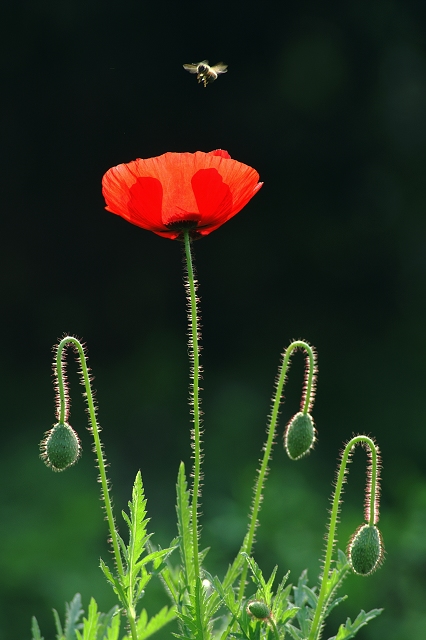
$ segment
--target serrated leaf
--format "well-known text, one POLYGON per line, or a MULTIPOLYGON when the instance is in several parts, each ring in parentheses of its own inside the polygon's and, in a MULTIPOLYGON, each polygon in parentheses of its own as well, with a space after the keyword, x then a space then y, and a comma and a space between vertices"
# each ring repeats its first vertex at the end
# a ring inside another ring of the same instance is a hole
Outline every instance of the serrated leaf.
POLYGON ((297 613, 297 619, 301 630, 303 635, 307 637, 309 634, 311 628, 313 611, 309 606, 304 606, 299 609, 297 613))
POLYGON ((127 608, 128 606, 127 598, 122 585, 119 579, 113 576, 112 572, 102 559, 100 559, 100 567, 104 574, 107 580, 111 585, 114 591, 115 592, 124 608, 127 608))
POLYGON ((206 614, 207 618, 211 620, 214 615, 221 606, 221 597, 215 588, 214 584, 214 580, 213 576, 204 570, 202 584, 206 594, 206 614))
POLYGON ((281 616, 279 620, 280 624, 284 623, 295 616, 299 610, 298 607, 290 607, 284 611, 281 616))
POLYGON ((272 594, 272 587, 275 580, 276 575, 278 567, 278 565, 277 564, 274 568, 268 581, 266 584, 266 588, 270 594, 271 592, 272 594))
MULTIPOLYGON (((176 618, 176 613, 174 608, 169 608, 166 606, 155 615, 148 621, 146 614, 146 619, 141 615, 137 624, 137 630, 138 640, 144 640, 154 633, 176 618)), ((144 609, 142 613, 147 613, 144 609)))
POLYGON ((100 614, 97 609, 97 602, 92 597, 89 605, 88 618, 84 618, 83 623, 83 631, 82 635, 79 630, 75 630, 75 634, 78 640, 97 640, 98 624, 100 614))
POLYGON ((111 627, 117 627, 117 637, 119 632, 120 622, 119 608, 116 604, 109 612, 105 613, 100 613, 98 623, 97 636, 97 640, 102 640, 109 637, 111 633, 111 627))
POLYGON ((306 585, 302 585, 304 586, 302 588, 306 596, 307 602, 309 606, 313 609, 315 609, 317 605, 318 599, 318 597, 313 590, 306 585))
POLYGON ((303 607, 306 603, 307 597, 304 587, 307 586, 307 570, 304 570, 299 578, 297 587, 293 587, 294 595, 294 599, 295 605, 299 607, 303 607))
POLYGON ((332 610, 342 602, 346 600, 348 596, 346 595, 337 598, 330 602, 327 606, 325 610, 324 619, 329 615, 332 610))
MULTIPOLYGON (((179 538, 175 537, 170 543, 168 548, 171 552, 164 558, 160 557, 153 561, 153 573, 156 574, 162 570, 162 566, 169 556, 179 545, 179 538)), ((153 547, 150 542, 148 547, 152 553, 153 547)), ((159 546, 157 551, 162 551, 161 547, 159 546)))
POLYGON ((185 583, 188 587, 193 586, 194 580, 193 554, 192 533, 192 516, 190 506, 190 493, 187 487, 184 465, 182 461, 179 468, 177 483, 176 487, 177 491, 177 501, 176 506, 178 531, 180 540, 179 545, 185 583))
POLYGON ((331 572, 329 576, 326 584, 327 588, 326 594, 326 598, 329 597, 342 582, 350 570, 350 565, 347 559, 345 554, 340 550, 338 550, 338 557, 335 568, 331 572))
POLYGON ((32 633, 32 640, 44 640, 44 639, 41 635, 38 623, 36 618, 32 616, 32 623, 31 627, 32 633))
POLYGON ((328 640, 348 640, 354 637, 358 631, 370 621, 382 613, 383 609, 374 609, 367 613, 362 610, 353 623, 351 621, 349 617, 346 622, 340 626, 337 635, 328 640))
POLYGON ((117 540, 118 540, 121 551, 122 557, 126 566, 128 565, 128 550, 126 545, 123 539, 118 532, 116 532, 117 540))
POLYGON ((277 588, 276 594, 273 600, 272 612, 274 619, 278 622, 282 622, 282 618, 283 612, 287 610, 289 606, 289 597, 292 586, 290 583, 286 588, 285 586, 289 573, 289 571, 283 578, 281 582, 277 588))
POLYGON ((210 620, 206 612, 206 605, 207 597, 201 579, 197 577, 195 586, 194 593, 190 594, 184 610, 177 610, 176 613, 183 626, 181 636, 187 636, 193 640, 210 640, 212 636, 210 620))
POLYGON ((65 627, 63 633, 65 640, 75 640, 75 634, 77 629, 81 627, 79 621, 84 612, 81 603, 81 595, 77 593, 71 602, 66 604, 65 627))
POLYGON ((260 593, 260 597, 265 601, 268 606, 270 606, 270 592, 269 592, 261 570, 256 562, 253 558, 249 557, 247 553, 242 552, 242 556, 246 559, 252 574, 252 579, 260 593))
POLYGON ((192 599, 193 601, 193 610, 195 614, 195 621, 197 628, 196 638, 209 638, 209 628, 208 630, 209 621, 206 615, 206 606, 205 608, 206 594, 204 588, 203 588, 201 579, 197 576, 196 583, 196 587, 194 595, 192 599))
POLYGON ((305 637, 299 629, 290 624, 289 623, 286 627, 290 633, 294 640, 305 640, 305 637))
POLYGON ((57 634, 56 636, 57 640, 63 640, 64 638, 62 627, 60 620, 59 614, 58 613, 54 608, 53 611, 53 615, 57 634))
POLYGON ((149 538, 146 527, 149 521, 146 517, 146 503, 141 474, 139 470, 135 479, 132 494, 132 503, 129 502, 130 518, 126 517, 129 528, 128 563, 128 572, 132 585, 137 575, 138 571, 137 564, 144 550, 146 543, 149 538))
POLYGON ((169 594, 173 602, 176 604, 178 603, 178 578, 176 574, 176 571, 166 564, 160 575, 160 579, 162 582, 165 589, 169 594))
POLYGON ((103 637, 107 640, 118 640, 120 628, 120 615, 115 615, 111 621, 111 625, 107 628, 107 632, 105 636, 103 637))
POLYGON ((349 563, 346 555, 342 550, 338 549, 337 554, 338 558, 336 562, 336 567, 338 571, 340 571, 346 567, 349 563))
POLYGON ((222 582, 223 586, 225 590, 230 586, 232 586, 241 573, 244 566, 245 559, 242 553, 245 548, 247 548, 248 535, 247 533, 244 539, 243 544, 239 552, 231 565, 229 565, 228 569, 222 582))
POLYGON ((150 562, 158 561, 159 564, 161 564, 162 560, 167 558, 174 550, 176 546, 173 547, 159 550, 151 553, 147 555, 138 562, 135 566, 138 570, 146 564, 150 562))

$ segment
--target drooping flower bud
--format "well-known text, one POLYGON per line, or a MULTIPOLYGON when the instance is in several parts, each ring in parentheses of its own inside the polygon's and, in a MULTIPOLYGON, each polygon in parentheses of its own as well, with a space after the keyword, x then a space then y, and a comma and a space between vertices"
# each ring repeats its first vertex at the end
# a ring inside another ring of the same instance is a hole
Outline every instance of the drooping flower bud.
POLYGON ((347 552, 352 569, 356 574, 366 576, 374 572, 380 565, 383 559, 384 550, 381 533, 376 525, 362 524, 355 532, 349 542, 347 552))
POLYGON ((68 423, 57 423, 51 430, 46 433, 45 437, 40 445, 41 452, 41 456, 46 465, 55 471, 62 471, 76 463, 81 453, 81 448, 79 439, 76 433, 68 423))
POLYGON ((313 446, 315 441, 315 434, 316 432, 311 414, 299 412, 290 420, 286 428, 284 438, 284 445, 288 455, 292 460, 296 460, 307 454, 313 446))
POLYGON ((269 607, 264 602, 255 600, 248 603, 247 608, 247 612, 255 618, 259 620, 267 620, 271 618, 271 613, 269 607))

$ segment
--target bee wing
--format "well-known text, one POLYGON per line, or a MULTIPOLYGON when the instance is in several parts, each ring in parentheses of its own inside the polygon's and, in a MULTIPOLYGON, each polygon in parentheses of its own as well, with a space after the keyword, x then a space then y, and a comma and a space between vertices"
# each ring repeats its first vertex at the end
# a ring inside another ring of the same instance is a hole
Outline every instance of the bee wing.
POLYGON ((197 73, 198 71, 198 65, 194 64, 185 64, 184 63, 183 68, 193 74, 197 73))
POLYGON ((211 70, 217 73, 218 74, 226 73, 228 65, 224 64, 221 62, 211 67, 211 70))

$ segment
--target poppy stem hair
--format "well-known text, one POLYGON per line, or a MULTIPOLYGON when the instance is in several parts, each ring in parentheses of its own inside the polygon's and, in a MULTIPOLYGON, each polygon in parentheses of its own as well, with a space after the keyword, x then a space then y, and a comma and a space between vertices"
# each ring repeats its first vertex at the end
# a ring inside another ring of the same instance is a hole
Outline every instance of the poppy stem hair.
POLYGON ((105 508, 106 516, 109 527, 114 556, 118 572, 123 576, 123 564, 119 548, 118 537, 114 520, 108 480, 106 474, 106 466, 99 434, 100 429, 96 417, 96 410, 87 361, 84 347, 78 339, 72 336, 65 336, 58 344, 54 366, 54 374, 56 379, 57 405, 57 417, 62 424, 69 417, 69 396, 65 372, 66 367, 65 352, 67 347, 71 345, 75 350, 80 366, 81 381, 85 389, 85 396, 87 403, 87 410, 90 425, 89 430, 93 434, 94 444, 94 451, 96 455, 99 469, 100 481, 102 489, 101 493, 105 508))
POLYGON ((365 518, 370 526, 375 525, 379 519, 380 471, 380 455, 378 446, 372 439, 364 435, 359 435, 352 438, 346 445, 341 455, 341 459, 337 474, 328 529, 326 551, 317 606, 310 633, 309 640, 318 640, 321 629, 321 623, 326 605, 325 597, 327 592, 332 556, 336 541, 336 529, 338 521, 342 493, 348 469, 347 465, 351 460, 352 454, 356 445, 360 444, 367 449, 369 461, 367 472, 367 482, 365 496, 365 518))
MULTIPOLYGON (((279 414, 279 409, 283 399, 283 390, 291 357, 294 351, 301 349, 306 352, 306 361, 305 378, 301 401, 301 410, 305 415, 313 407, 315 396, 317 366, 316 365, 316 355, 314 350, 307 342, 298 340, 291 343, 283 353, 282 360, 275 383, 275 393, 272 400, 272 406, 267 427, 267 440, 263 448, 263 456, 254 487, 254 494, 249 523, 248 531, 241 550, 250 556, 255 538, 255 532, 258 525, 258 517, 263 497, 263 491, 268 471, 268 466, 275 439, 276 428, 279 414)), ((243 600, 248 567, 246 563, 241 576, 239 594, 239 602, 243 600)))
POLYGON ((195 578, 200 579, 200 572, 198 548, 198 502, 200 495, 201 481, 202 477, 201 470, 202 453, 201 448, 201 418, 199 388, 199 382, 201 375, 201 369, 199 360, 200 346, 200 334, 196 292, 198 283, 195 278, 191 247, 190 230, 184 229, 183 234, 186 270, 185 286, 187 295, 189 349, 191 365, 190 382, 190 402, 193 425, 192 434, 192 443, 194 462, 193 473, 192 503, 191 508, 193 556, 195 578))

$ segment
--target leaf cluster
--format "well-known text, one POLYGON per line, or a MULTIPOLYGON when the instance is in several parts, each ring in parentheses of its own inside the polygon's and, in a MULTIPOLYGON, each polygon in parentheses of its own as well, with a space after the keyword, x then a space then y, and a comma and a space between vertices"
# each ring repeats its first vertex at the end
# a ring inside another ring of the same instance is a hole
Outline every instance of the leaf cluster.
MULTIPOLYGON (((82 619, 83 611, 79 594, 66 606, 65 623, 62 627, 58 613, 53 610, 58 640, 119 640, 121 613, 125 614, 130 624, 122 640, 144 640, 177 617, 179 628, 175 636, 179 640, 282 640, 286 637, 295 640, 319 640, 328 614, 347 597, 335 595, 351 568, 345 554, 340 550, 326 583, 326 592, 320 615, 320 623, 315 638, 311 637, 312 622, 318 605, 317 587, 309 588, 306 570, 302 573, 296 586, 287 583, 287 573, 274 591, 277 569, 266 580, 256 561, 245 552, 247 536, 222 581, 202 568, 209 549, 199 552, 200 576, 195 575, 191 498, 183 463, 181 463, 178 476, 176 505, 178 536, 166 549, 155 549, 151 543, 141 473, 136 475, 128 514, 123 511, 123 518, 129 531, 128 545, 118 536, 121 551, 122 571, 113 571, 101 560, 102 571, 116 594, 119 604, 105 614, 99 612, 94 598, 90 602, 87 618, 82 619), (172 602, 172 607, 164 607, 150 618, 144 608, 138 613, 137 606, 153 576, 159 576, 172 602), (241 584, 243 571, 247 566, 250 572, 252 589, 249 597, 245 597, 241 584), (248 605, 254 602, 261 605, 266 614, 258 619, 254 616, 248 605), (179 548, 180 562, 176 567, 171 564, 170 554, 179 548)), ((329 640, 344 640, 355 637, 360 628, 382 612, 379 608, 366 613, 362 611, 353 622, 349 618, 329 640)), ((32 640, 43 640, 36 619, 32 619, 32 640)))

